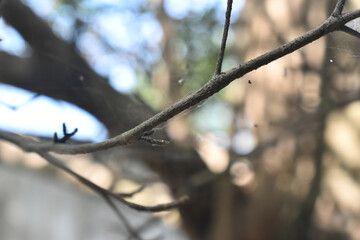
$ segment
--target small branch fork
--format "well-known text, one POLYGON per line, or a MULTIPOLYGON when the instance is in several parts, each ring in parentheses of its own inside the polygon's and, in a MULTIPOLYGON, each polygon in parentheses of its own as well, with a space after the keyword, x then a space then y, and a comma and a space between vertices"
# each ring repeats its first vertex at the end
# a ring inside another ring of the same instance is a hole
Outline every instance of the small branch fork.
POLYGON ((67 130, 66 125, 67 124, 63 123, 63 135, 64 135, 60 140, 58 137, 56 132, 54 133, 53 142, 56 143, 66 143, 67 139, 68 140, 77 133, 78 129, 76 127, 75 130, 73 132, 69 133, 67 133, 67 130))
MULTIPOLYGON (((339 0, 337 3, 333 12, 331 15, 333 17, 338 18, 336 17, 341 17, 341 14, 344 8, 346 1, 347 0, 339 0)), ((350 35, 360 39, 360 33, 349 27, 344 24, 345 25, 340 26, 339 30, 340 30, 344 32, 349 34, 350 35)))

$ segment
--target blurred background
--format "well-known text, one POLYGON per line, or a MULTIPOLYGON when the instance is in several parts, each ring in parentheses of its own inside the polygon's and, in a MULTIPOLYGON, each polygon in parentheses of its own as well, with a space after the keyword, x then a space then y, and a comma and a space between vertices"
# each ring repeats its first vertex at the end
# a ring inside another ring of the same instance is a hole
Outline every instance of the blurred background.
MULTIPOLYGON (((154 214, 139 213, 119 204, 120 208, 133 228, 145 239, 360 239, 360 93, 359 40, 342 33, 333 33, 301 49, 242 77, 214 96, 168 121, 157 129, 155 137, 172 141, 168 147, 156 147, 140 142, 130 146, 92 154, 59 157, 73 170, 99 185, 117 192, 130 192, 145 184, 145 189, 129 200, 146 205, 166 203, 186 194, 192 199, 175 210, 154 214)), ((62 123, 66 123, 68 130, 79 129, 73 140, 78 142, 101 141, 127 130, 201 87, 213 74, 221 41, 226 4, 226 0, 138 0, 132 1, 110 0, 58 0, 36 1, 2 0, 0 26, 0 129, 22 134, 30 134, 50 142, 54 132, 62 136, 62 123)), ((0 142, 0 239, 129 239, 129 232, 102 199, 62 172, 51 166, 35 154, 30 154, 5 141, 0 142)), ((229 36, 223 67, 225 71, 289 41, 322 23, 331 14, 336 0, 234 0, 229 36)), ((360 3, 355 0, 348 0, 344 11, 359 9, 360 3)), ((347 25, 360 32, 360 19, 347 25)))

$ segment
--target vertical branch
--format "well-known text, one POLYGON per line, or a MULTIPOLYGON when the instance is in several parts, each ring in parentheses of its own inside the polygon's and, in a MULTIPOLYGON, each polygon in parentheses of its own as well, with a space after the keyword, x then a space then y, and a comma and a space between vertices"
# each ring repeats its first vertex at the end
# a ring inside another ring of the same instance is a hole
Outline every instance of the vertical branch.
POLYGON ((334 17, 339 16, 342 12, 346 2, 346 0, 338 0, 338 1, 332 14, 330 14, 334 17))
POLYGON ((225 16, 225 24, 223 34, 220 51, 217 62, 216 69, 214 75, 219 75, 221 72, 222 64, 224 56, 226 45, 227 38, 230 24, 230 19, 231 15, 232 7, 233 0, 228 0, 227 4, 227 8, 225 16))

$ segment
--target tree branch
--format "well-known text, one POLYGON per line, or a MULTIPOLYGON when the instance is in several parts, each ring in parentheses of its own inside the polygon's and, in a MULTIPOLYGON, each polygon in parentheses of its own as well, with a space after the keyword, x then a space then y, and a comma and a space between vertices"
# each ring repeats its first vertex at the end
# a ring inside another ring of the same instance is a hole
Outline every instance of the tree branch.
POLYGON ((125 217, 120 211, 112 200, 108 195, 104 194, 101 195, 108 204, 116 214, 118 217, 123 223, 125 227, 131 235, 133 237, 136 239, 142 240, 140 239, 142 238, 138 235, 137 231, 134 230, 128 222, 125 217))
MULTIPOLYGON (((107 79, 99 75, 92 69, 73 44, 70 44, 56 36, 48 24, 38 17, 33 11, 18 0, 0 0, 2 7, 3 18, 6 22, 17 30, 32 49, 30 58, 19 58, 1 51, 0 54, 0 64, 2 67, 0 74, 0 82, 19 87, 54 99, 58 99, 69 102, 90 113, 105 125, 112 137, 122 133, 153 115, 154 111, 135 96, 130 97, 117 91, 112 87, 107 79), (112 108, 104 108, 104 106, 115 106, 112 108), (130 114, 123 114, 125 112, 130 114)), ((163 135, 165 135, 164 131, 158 131, 163 135)))
POLYGON ((360 17, 360 9, 356 10, 350 12, 344 13, 339 16, 341 19, 341 24, 342 22, 341 26, 345 25, 348 22, 355 19, 360 17))
POLYGON ((346 2, 346 0, 338 0, 338 1, 332 14, 330 15, 334 17, 335 17, 340 15, 342 12, 346 2))
MULTIPOLYGON (((293 40, 273 50, 221 74, 213 76, 205 85, 195 92, 189 95, 133 128, 117 136, 102 142, 86 144, 75 145, 46 143, 28 139, 15 134, 0 131, 0 137, 13 143, 17 144, 26 151, 39 152, 49 151, 61 154, 77 154, 94 152, 103 150, 122 145, 127 145, 132 144, 139 140, 147 132, 170 119, 176 115, 198 104, 218 92, 232 82, 248 73, 287 55, 320 38, 334 31, 343 31, 344 25, 348 22, 356 18, 360 17, 360 10, 349 12, 335 17, 331 16, 316 28, 293 40)), ((336 6, 336 13, 340 9, 344 1, 339 0, 336 6)))
POLYGON ((341 32, 342 31, 349 34, 350 35, 360 39, 360 32, 357 31, 347 26, 344 26, 341 28, 341 32))
POLYGON ((121 194, 117 194, 110 191, 99 186, 80 175, 75 172, 69 168, 57 158, 47 153, 41 152, 37 152, 38 154, 51 164, 63 170, 73 176, 82 183, 98 194, 101 195, 105 195, 113 198, 123 203, 127 206, 133 209, 141 211, 154 212, 166 211, 176 207, 181 204, 188 200, 188 196, 184 196, 174 201, 169 203, 152 206, 145 206, 130 202, 124 199, 121 194))
POLYGON ((227 8, 225 16, 225 22, 223 34, 220 51, 217 62, 216 69, 214 75, 219 75, 221 72, 223 60, 225 52, 226 45, 228 34, 230 23, 230 21, 232 9, 233 0, 228 0, 227 4, 227 8))
POLYGON ((136 190, 132 192, 128 193, 117 193, 118 196, 123 198, 130 197, 134 196, 135 195, 145 189, 145 185, 143 185, 136 190))

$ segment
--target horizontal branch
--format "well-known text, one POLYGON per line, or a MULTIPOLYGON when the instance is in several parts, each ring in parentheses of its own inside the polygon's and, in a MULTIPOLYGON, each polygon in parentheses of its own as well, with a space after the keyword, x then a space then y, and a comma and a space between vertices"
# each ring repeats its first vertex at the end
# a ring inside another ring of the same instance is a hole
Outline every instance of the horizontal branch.
POLYGON ((183 111, 195 106, 224 88, 232 82, 250 72, 281 58, 330 33, 336 31, 344 31, 344 27, 347 22, 360 17, 360 10, 358 10, 342 14, 338 14, 338 9, 342 9, 344 1, 339 0, 335 10, 331 16, 318 27, 291 41, 273 50, 223 73, 213 76, 203 87, 157 114, 133 128, 115 137, 102 142, 96 143, 74 145, 64 144, 44 143, 29 139, 18 135, 0 131, 0 138, 10 141, 18 145, 26 151, 42 152, 49 151, 61 154, 78 154, 99 151, 118 146, 132 144, 140 139, 147 132, 170 119, 183 111))
POLYGON ((104 150, 117 146, 124 145, 128 145, 126 137, 132 133, 127 132, 113 138, 97 143, 75 144, 58 144, 51 141, 45 142, 41 142, 37 141, 32 138, 4 131, 0 131, 0 138, 4 140, 8 141, 17 145, 25 151, 30 152, 53 152, 61 154, 82 154, 87 153, 104 150))

